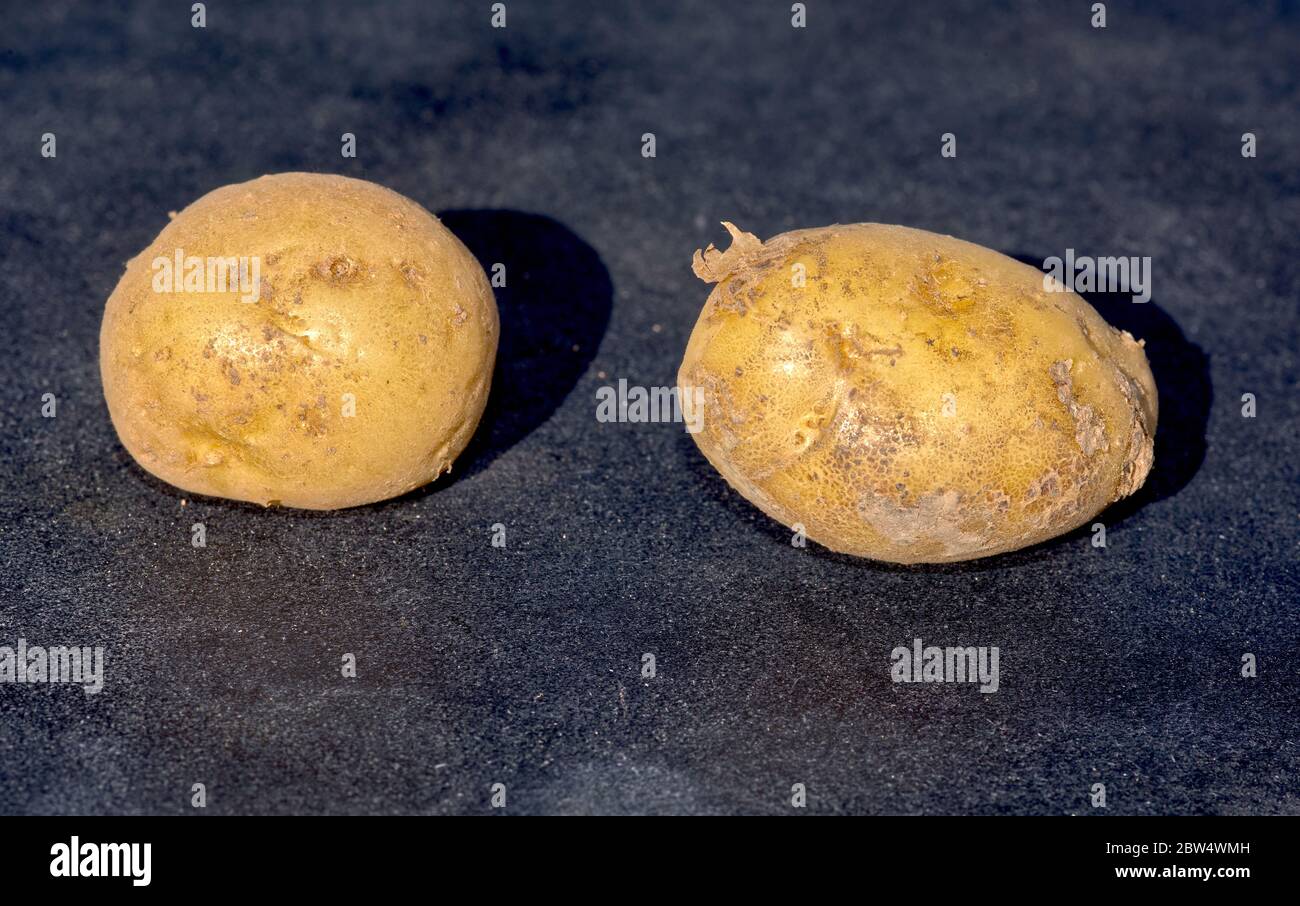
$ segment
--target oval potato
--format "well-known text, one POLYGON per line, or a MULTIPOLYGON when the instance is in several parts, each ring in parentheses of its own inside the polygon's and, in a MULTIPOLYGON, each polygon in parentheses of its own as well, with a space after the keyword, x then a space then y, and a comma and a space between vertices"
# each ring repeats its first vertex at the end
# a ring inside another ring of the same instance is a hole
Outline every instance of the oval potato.
POLYGON ((1078 294, 1047 291, 1042 272, 986 248, 932 232, 881 224, 840 225, 785 233, 765 242, 724 223, 734 239, 730 249, 697 251, 693 270, 714 287, 690 338, 677 379, 688 421, 700 418, 696 442, 711 464, 744 496, 773 518, 835 551, 897 563, 955 562, 1023 548, 1072 530, 1142 485, 1152 465, 1157 413, 1157 390, 1140 341, 1111 327, 1078 294))
POLYGON ((285 173, 213 190, 176 215, 147 249, 131 260, 106 306, 100 337, 101 376, 112 421, 125 447, 142 467, 172 485, 200 494, 309 509, 349 507, 389 498, 423 485, 448 469, 474 433, 488 395, 499 333, 496 303, 483 270, 468 250, 422 206, 374 183, 332 175, 285 173), (223 290, 221 258, 228 262, 223 290))

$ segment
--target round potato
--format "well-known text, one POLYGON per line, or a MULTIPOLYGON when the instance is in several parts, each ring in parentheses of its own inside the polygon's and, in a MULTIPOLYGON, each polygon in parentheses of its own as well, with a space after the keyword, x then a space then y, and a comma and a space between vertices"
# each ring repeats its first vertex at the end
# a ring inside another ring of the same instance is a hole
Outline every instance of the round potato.
POLYGON ((337 509, 390 498, 429 482, 449 468, 475 431, 488 395, 499 333, 496 303, 483 270, 465 246, 420 205, 374 183, 332 175, 285 173, 215 189, 176 215, 147 249, 131 260, 106 305, 100 339, 101 374, 111 419, 124 446, 145 469, 174 486, 200 494, 307 509, 337 509))
POLYGON ((1158 394, 1140 341, 1111 327, 1078 294, 1046 290, 1042 272, 985 248, 946 236, 898 226, 860 223, 789 232, 765 242, 724 223, 734 239, 730 249, 697 251, 693 270, 714 287, 689 341, 677 380, 688 422, 700 419, 696 442, 709 461, 737 490, 767 514, 835 551, 903 564, 967 560, 1022 548, 1071 530, 1142 485, 1152 465, 1158 394))

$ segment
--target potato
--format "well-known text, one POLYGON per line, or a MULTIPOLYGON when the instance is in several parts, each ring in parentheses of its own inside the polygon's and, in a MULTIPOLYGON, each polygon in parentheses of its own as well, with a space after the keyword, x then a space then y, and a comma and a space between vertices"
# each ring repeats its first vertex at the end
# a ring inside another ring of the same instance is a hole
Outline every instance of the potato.
POLYGON ((892 225, 856 224, 788 232, 765 242, 724 223, 734 239, 730 249, 697 251, 693 269, 705 282, 716 283, 689 340, 677 381, 689 421, 704 406, 696 441, 707 459, 739 492, 772 517, 837 552, 906 564, 967 560, 1022 548, 1070 531, 1142 485, 1152 465, 1158 399, 1141 342, 1109 326, 1083 299, 1071 292, 1048 292, 1042 272, 985 248, 946 236, 892 225))
POLYGON ((332 175, 285 173, 215 189, 176 215, 148 248, 131 260, 106 305, 100 339, 101 374, 111 419, 124 446, 142 467, 172 485, 199 494, 308 509, 346 508, 398 496, 447 472, 476 429, 488 396, 499 331, 496 303, 482 268, 462 243, 420 205, 374 183, 332 175))

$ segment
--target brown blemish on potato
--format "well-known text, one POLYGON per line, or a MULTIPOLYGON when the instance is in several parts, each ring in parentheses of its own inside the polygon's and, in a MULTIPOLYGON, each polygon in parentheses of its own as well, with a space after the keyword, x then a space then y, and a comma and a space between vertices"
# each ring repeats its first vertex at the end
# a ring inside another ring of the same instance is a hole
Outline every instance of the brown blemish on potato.
POLYGON ((971 520, 971 510, 958 491, 951 489, 940 489, 907 503, 896 503, 875 495, 863 495, 858 502, 858 514, 875 532, 906 548, 916 548, 917 552, 929 557, 968 557, 984 548, 989 543, 982 533, 972 530, 977 520, 971 520))
POLYGON ((422 271, 413 264, 403 262, 399 264, 399 270, 405 282, 412 287, 419 287, 424 283, 425 277, 422 271))
POLYGON ((1107 451, 1109 447, 1104 422, 1092 406, 1080 404, 1074 397, 1072 376, 1073 360, 1056 361, 1049 367, 1049 374, 1056 387, 1057 396, 1061 403, 1065 405, 1069 414, 1075 425, 1075 438, 1084 455, 1091 456, 1098 450, 1107 451))
POLYGON ((362 269, 359 263, 348 255, 338 255, 322 261, 315 268, 316 274, 334 284, 346 284, 358 278, 362 273, 362 269))
MULTIPOLYGON (((1128 448, 1122 470, 1123 478, 1117 490, 1117 499, 1130 495, 1142 486, 1153 465, 1154 457, 1154 441, 1146 427, 1140 396, 1141 392, 1139 385, 1120 370, 1117 383, 1131 408, 1131 422, 1128 448)), ((1131 344, 1132 338, 1126 331, 1124 335, 1131 344)))

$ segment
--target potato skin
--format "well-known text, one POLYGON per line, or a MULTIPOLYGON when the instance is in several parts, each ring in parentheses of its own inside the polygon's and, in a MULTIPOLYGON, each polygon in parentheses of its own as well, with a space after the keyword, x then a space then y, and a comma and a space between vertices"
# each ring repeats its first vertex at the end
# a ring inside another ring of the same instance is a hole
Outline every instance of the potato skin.
POLYGON ((123 444, 141 466, 166 482, 193 493, 308 509, 335 509, 397 496, 437 478, 466 446, 481 416, 488 396, 499 331, 498 314, 489 282, 472 254, 421 205, 371 182, 330 175, 287 172, 216 189, 177 214, 148 248, 131 260, 106 306, 100 337, 101 376, 112 421, 123 444), (261 297, 249 303, 230 292, 155 293, 153 259, 173 256, 178 247, 187 256, 259 256, 261 297))
POLYGON ((701 430, 693 435, 703 453, 732 486, 764 512, 834 551, 904 564, 961 561, 1023 548, 1072 530, 1142 485, 1152 465, 1157 413, 1157 390, 1140 341, 1111 327, 1078 294, 1045 291, 1042 272, 986 248, 932 232, 881 224, 840 225, 785 233, 765 242, 724 223, 733 236, 731 249, 696 251, 695 272, 715 286, 691 335, 677 379, 685 407, 698 392, 704 407, 701 430), (802 264, 806 284, 794 286, 802 264))

